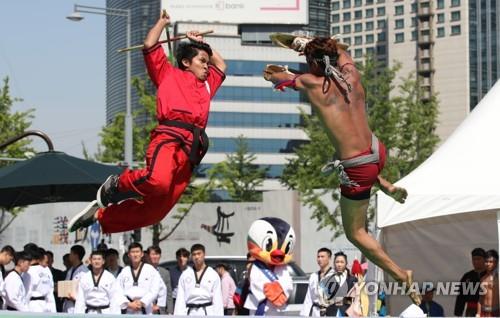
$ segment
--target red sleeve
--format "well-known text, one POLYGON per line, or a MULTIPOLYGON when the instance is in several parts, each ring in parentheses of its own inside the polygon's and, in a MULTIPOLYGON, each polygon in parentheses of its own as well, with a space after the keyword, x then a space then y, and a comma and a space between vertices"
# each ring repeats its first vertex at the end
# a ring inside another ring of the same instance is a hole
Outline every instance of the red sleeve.
POLYGON ((165 74, 173 68, 171 64, 169 63, 165 53, 160 43, 158 43, 151 47, 147 49, 143 49, 143 53, 146 66, 149 75, 152 81, 157 88, 159 86, 165 75, 165 74))
POLYGON ((211 98, 213 98, 224 80, 225 80, 226 75, 220 69, 213 65, 209 65, 209 75, 207 79, 208 84, 210 88, 210 92, 211 98))

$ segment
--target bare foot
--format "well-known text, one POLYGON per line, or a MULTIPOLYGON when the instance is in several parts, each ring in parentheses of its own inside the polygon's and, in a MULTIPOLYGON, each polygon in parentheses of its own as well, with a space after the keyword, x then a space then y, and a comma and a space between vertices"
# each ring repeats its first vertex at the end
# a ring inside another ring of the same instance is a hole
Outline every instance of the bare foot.
POLYGON ((413 280, 413 273, 411 270, 407 270, 406 273, 406 282, 405 280, 406 286, 406 292, 409 292, 408 295, 414 304, 418 306, 421 304, 421 297, 419 293, 418 292, 418 287, 417 290, 416 290, 412 288, 413 280))
POLYGON ((391 197, 396 201, 403 204, 405 202, 408 195, 406 189, 398 187, 393 186, 386 188, 381 186, 381 190, 386 194, 391 197))

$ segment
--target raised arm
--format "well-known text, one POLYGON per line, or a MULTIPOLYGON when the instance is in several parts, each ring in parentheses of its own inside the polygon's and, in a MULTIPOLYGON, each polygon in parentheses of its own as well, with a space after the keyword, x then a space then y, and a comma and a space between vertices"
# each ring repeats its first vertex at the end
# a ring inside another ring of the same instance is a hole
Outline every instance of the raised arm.
POLYGON ((322 82, 317 79, 319 78, 309 73, 301 74, 295 74, 289 71, 286 67, 279 65, 267 65, 263 72, 263 76, 265 80, 269 81, 275 84, 275 88, 281 90, 285 87, 289 87, 296 90, 307 90, 313 88, 318 85, 321 85, 322 82))
MULTIPOLYGON (((210 64, 215 66, 216 67, 221 71, 225 73, 227 67, 223 59, 219 53, 212 47, 211 48, 213 53, 209 61, 210 64)), ((190 31, 186 33, 187 37, 192 41, 199 42, 204 42, 203 36, 199 34, 199 31, 193 30, 195 31, 190 31)))
POLYGON ((151 28, 146 37, 144 41, 144 49, 148 49, 152 47, 158 42, 161 35, 166 26, 170 24, 170 18, 168 14, 167 15, 165 11, 161 11, 160 17, 156 24, 151 28))

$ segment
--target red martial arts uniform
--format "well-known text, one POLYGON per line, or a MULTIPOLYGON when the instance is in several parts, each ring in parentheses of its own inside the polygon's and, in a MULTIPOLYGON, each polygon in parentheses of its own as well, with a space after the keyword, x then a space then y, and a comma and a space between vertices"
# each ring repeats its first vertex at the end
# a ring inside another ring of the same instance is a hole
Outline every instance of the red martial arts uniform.
POLYGON ((164 51, 159 43, 149 49, 143 51, 146 66, 150 77, 157 88, 157 117, 159 124, 151 133, 151 140, 146 153, 146 168, 138 170, 126 170, 119 176, 118 192, 142 195, 142 200, 126 200, 118 204, 111 205, 104 209, 99 209, 97 218, 102 228, 104 233, 122 232, 154 224, 162 220, 177 202, 189 183, 194 166, 200 162, 208 147, 208 140, 204 132, 208 119, 210 101, 213 97, 225 78, 225 74, 215 66, 210 65, 207 80, 203 81, 197 79, 193 73, 173 67, 168 61, 164 51))

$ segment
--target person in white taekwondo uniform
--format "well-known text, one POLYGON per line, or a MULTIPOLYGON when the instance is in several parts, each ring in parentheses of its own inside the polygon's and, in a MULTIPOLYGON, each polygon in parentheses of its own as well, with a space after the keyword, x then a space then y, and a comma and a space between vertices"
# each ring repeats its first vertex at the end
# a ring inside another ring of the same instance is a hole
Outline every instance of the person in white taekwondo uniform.
POLYGON ((92 252, 90 256, 91 270, 82 275, 79 284, 75 305, 75 314, 86 313, 101 314, 119 314, 121 313, 118 307, 112 302, 116 294, 115 277, 108 271, 104 269, 105 256, 104 251, 97 250, 92 252))
POLYGON ((10 262, 14 259, 15 253, 14 249, 9 245, 6 245, 1 249, 0 254, 0 309, 4 309, 2 296, 4 293, 4 282, 5 270, 4 266, 10 264, 10 262))
POLYGON ((31 255, 32 259, 30 267, 27 273, 30 275, 30 283, 28 289, 28 293, 30 294, 29 303, 29 312, 56 312, 56 306, 53 292, 54 290, 54 284, 52 274, 50 270, 47 266, 43 266, 45 257, 45 250, 32 243, 24 245, 24 251, 31 255))
POLYGON ((12 311, 21 311, 25 312, 29 311, 28 303, 29 301, 29 294, 26 286, 29 286, 30 275, 27 272, 29 268, 31 260, 31 256, 23 251, 15 253, 15 268, 5 277, 4 296, 3 294, 5 309, 12 311))
MULTIPOLYGON (((82 263, 83 258, 85 254, 85 250, 83 246, 79 245, 73 245, 70 250, 69 259, 72 266, 68 271, 66 276, 66 280, 74 280, 79 281, 82 275, 89 271, 88 267, 82 263)), ((72 313, 74 312, 74 307, 76 298, 76 294, 72 294, 67 298, 66 298, 63 304, 63 312, 72 313)))
POLYGON ((328 305, 323 299, 321 289, 325 287, 320 285, 320 283, 324 278, 332 275, 335 273, 331 265, 331 259, 332 253, 330 249, 324 247, 317 250, 317 263, 319 267, 319 271, 310 275, 308 289, 304 301, 303 307, 300 313, 301 316, 311 316, 316 317, 321 316, 325 316, 326 309, 328 305))
POLYGON ((135 242, 129 245, 128 250, 128 255, 131 265, 125 267, 118 276, 116 281, 117 289, 116 304, 121 310, 122 314, 152 314, 153 303, 158 297, 161 278, 157 270, 152 266, 142 261, 144 254, 142 244, 135 242))
POLYGON ((199 244, 194 244, 191 248, 191 256, 194 267, 189 266, 181 275, 179 279, 176 301, 174 308, 174 315, 213 316, 223 316, 224 314, 220 277, 214 269, 205 264, 205 249, 203 245, 199 244))

